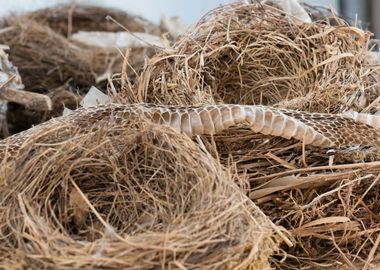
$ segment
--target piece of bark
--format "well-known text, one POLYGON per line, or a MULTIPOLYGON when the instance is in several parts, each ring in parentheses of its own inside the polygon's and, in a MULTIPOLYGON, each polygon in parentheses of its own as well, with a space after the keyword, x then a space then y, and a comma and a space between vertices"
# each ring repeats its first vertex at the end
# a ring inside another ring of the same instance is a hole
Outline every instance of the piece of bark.
POLYGON ((13 89, 9 87, 0 88, 0 99, 20 104, 31 110, 42 111, 52 111, 52 103, 51 99, 47 96, 42 94, 13 89))

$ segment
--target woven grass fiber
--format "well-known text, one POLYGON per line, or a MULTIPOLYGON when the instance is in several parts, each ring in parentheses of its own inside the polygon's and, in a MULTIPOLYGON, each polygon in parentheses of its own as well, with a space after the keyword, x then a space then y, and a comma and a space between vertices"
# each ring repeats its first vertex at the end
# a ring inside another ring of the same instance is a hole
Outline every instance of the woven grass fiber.
MULTIPOLYGON (((124 31, 122 27, 106 19, 107 15, 111 17, 130 31, 145 32, 160 35, 164 32, 159 27, 139 17, 124 12, 111 9, 87 6, 70 5, 44 9, 20 15, 11 15, 1 20, 0 27, 0 44, 5 44, 10 46, 9 54, 11 62, 18 68, 26 91, 36 92, 46 94, 53 100, 53 110, 40 112, 26 109, 15 104, 10 104, 8 112, 8 128, 11 134, 17 133, 30 127, 62 114, 64 106, 71 109, 77 108, 82 97, 92 85, 101 90, 107 92, 107 84, 113 73, 121 71, 125 49, 109 48, 101 48, 94 46, 89 46, 71 39, 71 35, 79 31, 107 31, 111 32, 124 31)), ((129 64, 125 70, 129 75, 129 80, 134 80, 136 73, 143 67, 145 59, 156 51, 151 48, 132 48, 129 54, 129 64)))
POLYGON ((30 138, 16 156, 1 165, 0 188, 1 206, 0 210, 1 264, 5 269, 224 269, 269 269, 268 258, 276 248, 277 242, 274 232, 276 226, 241 192, 245 182, 224 168, 207 152, 195 144, 191 139, 168 128, 154 124, 144 119, 130 119, 117 124, 102 120, 91 126, 71 125, 62 121, 30 138))
MULTIPOLYGON (((99 267, 160 268, 250 268, 265 269, 267 258, 276 269, 323 269, 330 268, 369 269, 378 258, 377 251, 380 245, 379 198, 380 163, 378 153, 369 153, 365 150, 333 153, 304 145, 300 142, 256 134, 244 128, 234 128, 213 137, 200 136, 195 142, 168 129, 150 124, 115 125, 106 119, 110 126, 90 128, 59 126, 37 136, 33 144, 25 144, 16 161, 4 166, 1 216, 2 252, 15 251, 23 266, 31 263, 46 268, 58 263, 61 267, 98 267, 89 261, 100 256, 99 267), (245 196, 249 197, 277 227, 273 226, 245 196), (55 140, 56 133, 64 134, 65 140, 55 140), (282 240, 280 248, 273 255, 277 242, 282 240), (136 257, 146 265, 134 265, 136 257), (140 254, 130 258, 127 252, 140 254), (280 238, 282 230, 287 237, 280 238)), ((377 113, 379 90, 378 66, 368 64, 368 46, 370 33, 349 25, 337 17, 331 26, 325 21, 303 24, 271 6, 255 4, 231 4, 213 10, 171 48, 164 49, 150 59, 136 81, 129 81, 127 72, 119 75, 121 90, 113 99, 120 102, 145 102, 190 105, 213 103, 263 104, 308 111, 336 113, 351 109, 361 112, 377 113)), ((16 264, 10 254, 6 259, 10 268, 16 264)), ((109 85, 118 90, 118 84, 109 85)))
MULTIPOLYGON (((369 113, 377 113, 379 109, 379 66, 370 64, 368 60, 370 33, 350 25, 338 17, 333 18, 334 26, 325 19, 307 24, 301 23, 276 8, 256 2, 252 4, 230 4, 211 11, 198 22, 191 31, 176 42, 171 49, 164 50, 150 59, 136 84, 132 85, 125 81, 119 98, 120 102, 145 102, 190 105, 209 103, 261 104, 320 113, 336 113, 352 110, 369 113)), ((293 247, 283 242, 282 251, 272 258, 273 265, 278 269, 321 269, 346 266, 350 269, 368 269, 374 261, 378 260, 376 253, 380 243, 379 202, 380 154, 362 149, 329 153, 318 148, 306 147, 301 142, 256 134, 245 128, 235 128, 211 137, 203 137, 204 144, 211 147, 217 146, 217 157, 224 166, 232 161, 240 175, 250 180, 249 196, 276 224, 287 229, 293 241, 293 247)))

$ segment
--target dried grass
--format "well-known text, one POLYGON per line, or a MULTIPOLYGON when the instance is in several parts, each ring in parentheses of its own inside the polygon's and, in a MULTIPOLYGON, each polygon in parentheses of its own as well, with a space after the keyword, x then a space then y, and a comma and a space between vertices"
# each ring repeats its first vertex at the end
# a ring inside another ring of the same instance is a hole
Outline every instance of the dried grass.
POLYGON ((2 240, 0 246, 1 257, 6 269, 12 269, 18 263, 20 268, 45 269, 153 269, 157 268, 180 269, 269 269, 268 258, 276 247, 272 224, 250 200, 235 186, 234 181, 242 182, 222 167, 219 163, 187 137, 167 128, 140 119, 118 125, 98 124, 86 131, 62 123, 42 136, 37 134, 39 144, 30 139, 30 147, 26 147, 1 175, 0 235, 2 240), (57 132, 60 128, 69 132, 63 136, 57 132))
MULTIPOLYGON (((120 19, 120 23, 132 31, 147 31, 151 33, 160 34, 160 29, 137 17, 135 18, 123 12, 117 12, 111 9, 104 9, 92 7, 85 7, 66 6, 62 7, 43 10, 21 16, 11 16, 4 19, 2 26, 4 30, 0 36, 0 41, 10 46, 10 54, 13 64, 18 67, 27 89, 31 90, 42 87, 48 90, 61 86, 66 83, 70 82, 72 86, 79 88, 95 85, 108 78, 103 76, 108 71, 111 77, 113 72, 120 72, 123 55, 116 49, 105 49, 89 46, 70 40, 70 35, 80 30, 95 31, 122 31, 119 26, 106 20, 107 15, 114 16, 116 20, 120 19)), ((136 70, 143 64, 147 49, 134 49, 130 63, 136 70)))
MULTIPOLYGON (((316 112, 338 113, 351 109, 364 112, 377 112, 379 91, 377 72, 379 66, 367 64, 368 45, 370 34, 347 24, 335 16, 333 26, 326 21, 309 24, 299 24, 272 7, 258 5, 232 4, 213 10, 198 23, 194 29, 176 43, 171 50, 164 50, 149 61, 140 77, 138 84, 132 86, 124 81, 121 102, 149 102, 165 104, 237 103, 244 104, 262 104, 316 112)), ((378 217, 380 212, 379 191, 380 163, 376 162, 380 157, 363 152, 339 152, 332 156, 322 150, 304 146, 299 142, 255 134, 246 129, 234 128, 216 136, 203 138, 203 143, 210 147, 216 144, 220 163, 227 165, 233 160, 239 174, 250 179, 251 186, 250 197, 276 224, 285 227, 292 236, 294 246, 282 245, 283 252, 274 257, 272 263, 278 269, 319 269, 346 266, 352 269, 368 268, 373 261, 379 244, 380 226, 378 217)))
POLYGON ((366 59, 369 34, 357 28, 346 25, 340 19, 337 26, 331 26, 325 23, 300 24, 282 15, 280 11, 268 6, 236 4, 232 4, 213 10, 196 25, 193 30, 175 44, 172 49, 164 50, 150 60, 140 78, 139 83, 134 89, 124 89, 125 100, 129 102, 157 102, 165 104, 190 104, 215 102, 219 103, 264 104, 311 111, 328 112, 339 112, 350 108, 363 111, 379 94, 378 81, 371 67, 367 66, 366 59))
POLYGON ((30 19, 34 20, 53 29, 60 34, 68 37, 73 33, 80 31, 99 31, 116 32, 121 31, 120 26, 111 21, 106 20, 106 16, 110 16, 122 25, 132 32, 144 32, 157 35, 161 35, 164 30, 143 18, 136 15, 129 14, 126 12, 115 9, 92 6, 82 6, 74 4, 69 6, 61 6, 53 8, 42 9, 35 12, 29 13, 26 16, 30 19))
MULTIPOLYGON (((123 268, 231 268, 243 262, 242 268, 265 269, 267 260, 275 246, 271 231, 275 229, 241 193, 246 193, 275 224, 285 228, 294 246, 285 240, 279 252, 271 257, 272 266, 278 269, 322 269, 336 267, 355 269, 368 269, 377 257, 380 241, 380 165, 378 156, 365 153, 338 152, 333 157, 320 149, 306 147, 299 142, 255 134, 245 128, 235 128, 213 137, 199 137, 197 146, 190 140, 167 128, 145 123, 118 125, 106 120, 109 125, 93 128, 88 135, 85 128, 60 126, 48 132, 49 136, 27 146, 13 167, 4 168, 3 186, 0 190, 1 203, 1 238, 0 251, 8 255, 7 264, 10 269, 20 262, 20 268, 31 263, 37 267, 85 268, 94 267, 123 268), (64 134, 62 142, 50 138, 54 134, 64 134), (238 176, 224 170, 219 163, 237 172, 238 176), (249 189, 242 179, 249 179, 249 189), (241 189, 232 185, 235 180, 241 189)), ((149 102, 165 104, 239 103, 248 104, 265 104, 309 111, 334 113, 350 109, 367 112, 377 111, 379 92, 377 66, 370 66, 366 59, 369 34, 336 18, 334 27, 327 23, 299 24, 270 6, 232 4, 216 9, 204 17, 189 34, 180 39, 172 48, 163 50, 149 61, 135 84, 129 81, 125 73, 119 76, 122 92, 114 99, 123 102, 149 102)))
MULTIPOLYGON (((82 44, 71 40, 70 35, 80 30, 93 31, 122 31, 121 27, 105 19, 108 14, 131 31, 147 32, 160 35, 161 29, 142 19, 123 12, 102 8, 77 6, 73 5, 46 9, 18 16, 10 16, 4 19, 0 26, 0 43, 7 44, 11 48, 9 52, 12 63, 17 66, 25 86, 25 90, 39 92, 49 95, 53 101, 54 110, 50 112, 34 112, 18 106, 10 106, 8 113, 8 124, 10 128, 10 133, 14 134, 62 113, 63 105, 71 109, 78 108, 80 96, 86 93, 93 84, 106 92, 108 79, 112 77, 114 72, 122 72, 123 52, 115 48, 106 49, 82 44)), ((153 54, 154 50, 145 48, 135 48, 130 51, 129 64, 124 70, 130 74, 129 79, 133 81, 136 76, 134 72, 142 68, 146 57, 153 54)))
POLYGON ((15 22, 11 23, 12 31, 8 31, 1 36, 1 41, 10 46, 11 61, 18 67, 27 90, 33 90, 41 88, 49 91, 65 84, 71 82, 74 87, 82 88, 97 83, 97 78, 104 74, 115 62, 120 61, 121 57, 117 51, 109 51, 101 49, 88 47, 74 43, 50 28, 35 21, 18 17, 15 22))

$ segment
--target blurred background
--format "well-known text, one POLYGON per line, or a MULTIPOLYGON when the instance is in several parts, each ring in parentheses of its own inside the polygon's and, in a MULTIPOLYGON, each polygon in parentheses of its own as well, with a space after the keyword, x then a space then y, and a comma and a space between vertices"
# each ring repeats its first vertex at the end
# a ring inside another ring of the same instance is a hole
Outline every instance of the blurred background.
MULTIPOLYGON (((193 0, 189 1, 181 0, 137 0, 77 0, 76 3, 90 5, 96 5, 106 7, 116 7, 132 13, 136 15, 140 15, 153 22, 158 23, 162 14, 169 16, 178 16, 186 25, 190 25, 195 22, 205 13, 211 9, 216 7, 221 4, 232 2, 234 0, 193 0)), ((0 16, 12 12, 32 11, 44 7, 48 7, 60 4, 66 4, 74 2, 73 0, 11 0, 0 0, 0 16)), ((335 9, 339 9, 338 0, 309 0, 304 2, 325 6, 331 4, 335 9)), ((356 2, 354 1, 348 1, 346 2, 356 2)), ((363 1, 356 1, 361 3, 363 1)))
MULTIPOLYGON (((116 7, 136 15, 140 15, 153 22, 158 23, 161 16, 164 14, 168 16, 177 16, 182 20, 185 25, 190 25, 195 22, 205 13, 209 10, 221 4, 231 2, 234 0, 193 0, 189 1, 179 0, 159 0, 161 1, 152 0, 77 0, 76 3, 88 5, 96 5, 106 7, 116 7)), ((380 18, 377 14, 380 9, 380 0, 305 0, 306 3, 319 6, 330 6, 353 23, 356 21, 360 22, 363 27, 372 31, 379 37, 380 35, 380 18)), ((0 16, 13 12, 18 12, 35 10, 44 7, 55 6, 53 5, 72 3, 72 0, 15 0, 11 1, 7 0, 0 0, 1 9, 0 10, 0 16)))

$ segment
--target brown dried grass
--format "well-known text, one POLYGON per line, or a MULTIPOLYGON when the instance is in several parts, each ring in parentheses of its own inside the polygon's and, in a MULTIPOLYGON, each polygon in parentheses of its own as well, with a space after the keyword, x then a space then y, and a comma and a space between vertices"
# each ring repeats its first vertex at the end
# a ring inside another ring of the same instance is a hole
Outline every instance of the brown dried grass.
MULTIPOLYGON (((154 56, 147 64, 136 85, 132 86, 125 80, 119 101, 190 105, 206 103, 262 104, 308 111, 336 113, 351 109, 363 112, 377 112, 379 91, 377 70, 379 66, 369 65, 367 61, 368 45, 370 34, 347 24, 339 18, 334 18, 334 27, 325 21, 311 24, 300 24, 272 7, 258 5, 232 4, 213 10, 200 21, 191 32, 179 40, 173 47, 154 56)), ((233 160, 239 174, 249 178, 251 185, 249 196, 276 224, 285 227, 292 236, 294 246, 282 245, 284 251, 273 257, 272 264, 279 269, 316 269, 346 266, 351 269, 368 269, 375 258, 380 239, 380 225, 378 217, 380 212, 379 190, 380 165, 377 161, 380 155, 370 155, 364 151, 358 152, 339 152, 332 157, 322 150, 304 146, 299 142, 255 134, 246 129, 234 128, 216 136, 203 138, 205 144, 211 147, 216 144, 219 158, 222 164, 229 164, 233 160)))
MULTIPOLYGON (((70 39, 71 34, 81 30, 88 31, 124 31, 116 23, 106 20, 106 16, 111 16, 131 31, 147 32, 160 35, 162 29, 138 17, 132 16, 127 13, 105 8, 87 7, 72 5, 46 9, 17 16, 13 15, 3 19, 0 25, 0 43, 10 45, 9 53, 11 61, 17 66, 26 90, 47 94, 53 99, 53 112, 36 112, 17 106, 10 106, 8 112, 8 124, 11 135, 47 120, 53 116, 62 115, 63 105, 71 109, 77 108, 81 97, 93 85, 106 92, 108 80, 116 72, 122 72, 123 52, 115 48, 108 49, 85 45, 70 39)), ((154 49, 140 48, 135 48, 130 51, 129 64, 125 69, 130 74, 129 79, 133 81, 136 76, 134 72, 142 68, 146 57, 154 53, 154 49)))
POLYGON ((207 15, 186 35, 175 43, 173 47, 152 57, 145 68, 135 89, 124 89, 126 102, 148 102, 168 104, 225 103, 256 104, 272 105, 302 110, 335 113, 349 108, 363 110, 380 94, 373 68, 367 65, 366 60, 369 33, 347 25, 341 19, 338 26, 331 26, 325 23, 299 24, 271 6, 232 4, 213 10, 207 15))
POLYGON ((251 184, 248 196, 253 200, 276 225, 284 227, 288 232, 294 246, 291 247, 285 243, 281 246, 282 251, 272 258, 272 262, 276 269, 324 269, 346 265, 350 269, 367 269, 374 261, 376 252, 379 248, 380 226, 379 214, 380 210, 379 194, 380 190, 380 164, 378 160, 363 162, 362 157, 366 154, 359 153, 337 154, 333 157, 327 154, 323 150, 306 147, 303 151, 302 143, 253 133, 249 130, 241 129, 232 129, 212 138, 205 138, 206 146, 216 144, 221 163, 225 164, 233 159, 238 174, 248 178, 251 184), (328 165, 332 157, 334 158, 332 165, 328 165))
MULTIPOLYGON (((132 31, 139 31, 160 34, 160 29, 138 17, 134 17, 126 13, 108 9, 89 7, 63 6, 30 13, 20 16, 11 16, 4 19, 1 27, 4 28, 0 36, 0 42, 10 46, 10 58, 14 65, 18 67, 27 90, 42 88, 50 90, 68 83, 74 87, 83 88, 98 84, 108 78, 103 76, 108 71, 112 77, 113 72, 120 72, 123 55, 116 49, 107 49, 89 46, 70 40, 71 34, 81 30, 88 31, 122 31, 119 26, 106 20, 107 15, 113 16, 128 29, 132 31)), ((142 67, 148 49, 134 49, 130 63, 136 70, 142 67)))
POLYGON ((110 65, 118 59, 120 62, 121 56, 117 51, 100 49, 77 44, 69 40, 52 29, 35 21, 23 18, 18 18, 10 24, 13 30, 5 32, 1 39, 4 44, 10 45, 11 49, 10 51, 11 61, 18 67, 24 83, 27 89, 43 88, 48 90, 53 89, 67 83, 71 80, 74 86, 83 87, 96 83, 97 78, 107 71, 110 65))
POLYGON ((3 165, 3 172, 0 177, 1 186, 0 231, 1 239, 0 248, 2 264, 6 269, 22 268, 41 269, 150 269, 156 268, 179 269, 269 269, 268 259, 276 247, 273 231, 275 227, 241 191, 234 182, 244 187, 244 182, 223 168, 218 162, 186 136, 178 133, 171 129, 141 119, 119 124, 96 123, 85 130, 61 123, 56 128, 29 140, 30 147, 25 147, 14 160, 3 165), (60 128, 68 132, 64 135, 58 132, 60 128))
POLYGON ((157 35, 161 35, 163 30, 145 19, 136 15, 131 15, 126 12, 115 9, 92 6, 82 6, 75 4, 71 5, 59 6, 57 7, 44 9, 29 13, 26 16, 30 19, 34 20, 53 29, 60 34, 68 37, 73 33, 80 31, 99 31, 116 32, 121 31, 120 26, 109 20, 106 20, 106 16, 110 16, 122 25, 132 32, 144 32, 157 35))
MULTIPOLYGON (((291 237, 293 246, 286 240, 276 255, 271 257, 272 266, 281 269, 320 269, 344 266, 351 269, 367 269, 375 259, 380 242, 379 195, 380 164, 377 156, 369 156, 365 153, 337 153, 333 159, 322 150, 304 146, 299 142, 255 134, 243 128, 235 128, 213 137, 201 137, 198 141, 202 151, 190 140, 166 128, 144 123, 121 127, 112 125, 95 129, 87 135, 62 128, 69 135, 64 141, 30 145, 11 168, 5 169, 1 194, 1 232, 4 241, 0 244, 0 251, 9 255, 7 262, 9 267, 34 263, 39 267, 94 267, 90 260, 99 259, 99 267, 172 267, 231 268, 241 262, 262 270, 275 245, 269 234, 262 234, 262 226, 272 228, 268 222, 240 192, 245 192, 276 225, 283 226, 291 237), (219 163, 233 168, 240 175, 236 178, 221 168, 219 163), (190 249, 183 250, 184 239, 194 241, 190 249), (250 249, 261 234, 262 240, 255 249, 250 249), (242 179, 249 179, 250 186, 248 191, 242 179), (239 190, 232 185, 232 180, 238 181, 239 190), (219 161, 209 157, 206 149, 219 161), (148 193, 141 194, 142 186, 148 193), (177 243, 174 248, 166 243, 177 243), (150 227, 141 229, 141 223, 150 227), (17 254, 15 260, 10 251, 17 254)), ((202 19, 189 34, 178 41, 172 49, 166 49, 151 59, 134 85, 128 81, 125 73, 121 75, 122 93, 114 99, 126 102, 151 102, 165 104, 235 103, 272 105, 318 112, 339 112, 349 109, 373 113, 378 103, 377 66, 369 66, 366 61, 368 34, 337 19, 338 25, 332 26, 325 23, 300 24, 269 6, 233 4, 216 9, 202 19)))

